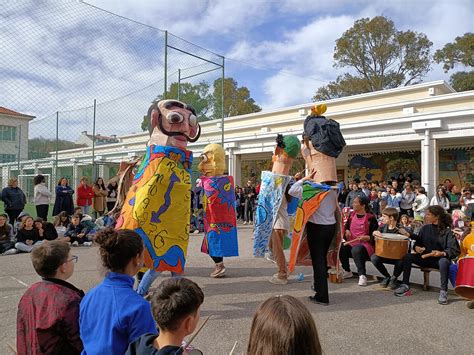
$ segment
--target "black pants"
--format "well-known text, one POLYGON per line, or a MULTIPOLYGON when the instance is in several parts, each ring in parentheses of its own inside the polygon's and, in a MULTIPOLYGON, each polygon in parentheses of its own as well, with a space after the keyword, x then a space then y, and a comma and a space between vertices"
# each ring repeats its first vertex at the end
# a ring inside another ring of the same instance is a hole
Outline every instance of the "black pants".
POLYGON ((413 217, 413 209, 404 209, 400 208, 400 216, 404 214, 408 215, 408 217, 413 217))
POLYGON ((327 274, 327 253, 332 240, 335 236, 336 224, 330 225, 324 225, 314 224, 309 222, 307 225, 307 237, 308 245, 312 261, 314 284, 314 288, 317 300, 322 302, 329 303, 327 274))
POLYGON ((219 263, 223 262, 223 257, 218 257, 210 256, 212 259, 216 264, 219 263))
POLYGON ((8 215, 9 219, 9 223, 13 226, 15 225, 16 219, 17 219, 19 215, 22 211, 21 209, 5 209, 5 213, 8 215))
POLYGON ((13 249, 15 247, 15 243, 10 241, 4 241, 0 242, 0 255, 8 250, 13 249))
POLYGON ((244 219, 245 222, 253 222, 253 203, 251 203, 250 201, 245 204, 244 219))
POLYGON ((43 219, 43 221, 47 221, 49 206, 48 204, 43 204, 39 205, 36 205, 37 218, 38 217, 39 217, 43 219))
POLYGON ((339 254, 341 263, 344 270, 350 271, 350 267, 349 260, 352 257, 356 265, 359 276, 366 275, 366 271, 365 262, 370 260, 367 250, 362 244, 353 246, 351 245, 342 245, 340 249, 340 253, 339 254))
POLYGON ((421 258, 421 254, 410 254, 405 255, 403 262, 403 283, 409 286, 409 282, 411 273, 412 264, 416 264, 420 267, 423 267, 439 269, 440 273, 441 283, 441 290, 447 291, 448 287, 448 283, 450 264, 451 263, 449 259, 445 257, 438 258, 430 257, 425 259, 421 258))
POLYGON ((114 208, 116 202, 106 202, 107 207, 107 211, 109 212, 113 210, 112 209, 114 208))
POLYGON ((373 254, 370 258, 370 259, 373 264, 381 274, 385 277, 390 277, 390 275, 386 268, 384 264, 390 264, 394 265, 394 270, 393 275, 396 279, 397 278, 402 274, 403 268, 403 259, 392 259, 376 256, 378 255, 373 254))

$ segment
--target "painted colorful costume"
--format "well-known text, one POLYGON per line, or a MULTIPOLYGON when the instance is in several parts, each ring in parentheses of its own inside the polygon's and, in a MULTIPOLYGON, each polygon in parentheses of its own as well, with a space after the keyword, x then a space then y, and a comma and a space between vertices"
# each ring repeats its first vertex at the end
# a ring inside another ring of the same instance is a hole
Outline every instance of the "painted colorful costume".
POLYGON ((203 190, 204 226, 205 234, 202 245, 201 251, 208 254, 213 257, 227 257, 238 256, 238 245, 235 206, 235 190, 233 176, 202 176, 201 179, 203 190))

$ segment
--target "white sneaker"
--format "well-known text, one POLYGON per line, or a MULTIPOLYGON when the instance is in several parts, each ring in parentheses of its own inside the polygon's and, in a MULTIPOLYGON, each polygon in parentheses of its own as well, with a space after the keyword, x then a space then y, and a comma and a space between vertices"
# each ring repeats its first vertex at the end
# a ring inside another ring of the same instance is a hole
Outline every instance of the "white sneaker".
POLYGON ((72 246, 77 247, 79 246, 79 243, 76 241, 72 243, 72 246))
POLYGON ((277 274, 275 275, 273 275, 269 280, 271 283, 279 285, 286 285, 288 282, 289 281, 285 278, 279 278, 277 274))
POLYGON ((358 285, 361 286, 367 286, 367 277, 365 275, 361 275, 360 274, 359 279, 358 285))
POLYGON ((353 273, 350 271, 348 271, 344 270, 342 275, 343 279, 348 279, 353 277, 353 273))
POLYGON ((18 250, 14 248, 12 248, 8 250, 3 253, 2 255, 6 256, 7 255, 13 255, 18 253, 18 250))
POLYGON ((197 229, 193 231, 193 234, 199 234, 199 229, 198 231, 197 229))
POLYGON ((243 225, 246 225, 248 223, 245 221, 244 220, 243 225))
POLYGON ((90 242, 84 242, 83 244, 84 246, 88 246, 88 247, 92 246, 92 242, 88 241, 90 242))

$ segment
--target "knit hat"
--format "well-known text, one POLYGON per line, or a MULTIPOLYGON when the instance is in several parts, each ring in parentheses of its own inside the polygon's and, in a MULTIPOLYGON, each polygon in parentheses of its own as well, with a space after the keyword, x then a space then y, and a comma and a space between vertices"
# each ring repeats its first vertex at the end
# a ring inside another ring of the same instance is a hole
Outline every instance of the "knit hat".
POLYGON ((297 137, 293 135, 289 135, 285 136, 278 134, 276 139, 277 145, 278 147, 282 148, 285 152, 290 158, 295 159, 300 151, 301 145, 300 141, 297 137))

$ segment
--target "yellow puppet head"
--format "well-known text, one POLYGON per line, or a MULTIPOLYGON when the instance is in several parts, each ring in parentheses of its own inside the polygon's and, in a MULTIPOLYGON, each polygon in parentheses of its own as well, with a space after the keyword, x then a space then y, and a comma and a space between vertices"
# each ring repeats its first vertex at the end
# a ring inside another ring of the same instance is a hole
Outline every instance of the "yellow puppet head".
POLYGON ((200 162, 198 168, 205 176, 216 176, 223 175, 226 167, 225 158, 225 152, 221 145, 217 144, 209 144, 204 148, 203 152, 200 157, 200 162))

